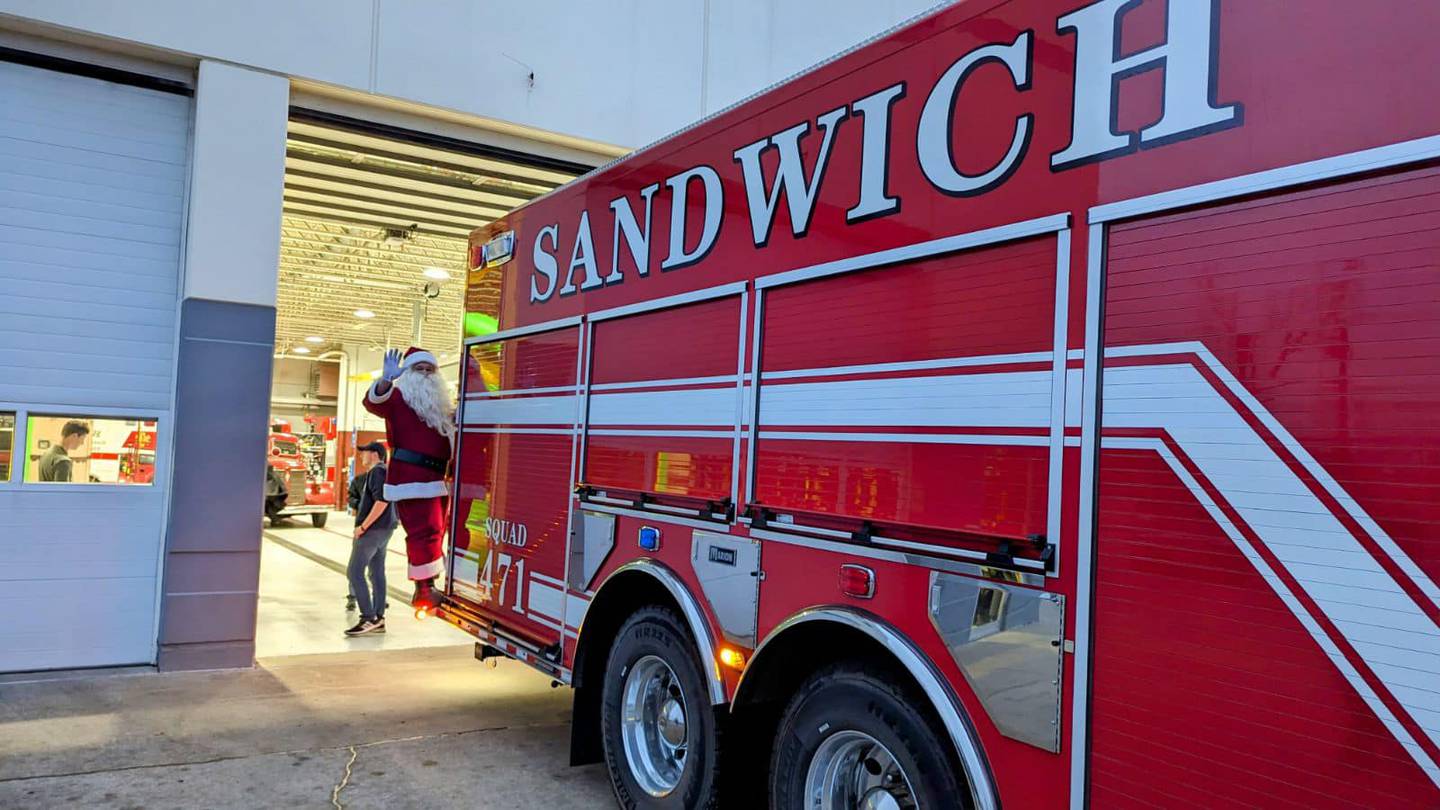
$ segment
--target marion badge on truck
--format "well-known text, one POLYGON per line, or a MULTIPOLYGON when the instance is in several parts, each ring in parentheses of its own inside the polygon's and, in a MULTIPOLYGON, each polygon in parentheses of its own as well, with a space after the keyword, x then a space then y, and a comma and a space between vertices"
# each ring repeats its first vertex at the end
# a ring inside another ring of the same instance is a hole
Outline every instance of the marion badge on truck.
POLYGON ((712 545, 708 549, 708 558, 710 562, 733 566, 736 564, 737 556, 735 550, 712 545))

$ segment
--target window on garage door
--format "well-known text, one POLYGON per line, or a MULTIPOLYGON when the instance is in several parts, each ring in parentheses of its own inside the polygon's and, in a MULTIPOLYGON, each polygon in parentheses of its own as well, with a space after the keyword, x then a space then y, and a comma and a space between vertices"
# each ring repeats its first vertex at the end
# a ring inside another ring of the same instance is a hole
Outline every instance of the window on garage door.
POLYGON ((11 478, 11 473, 14 463, 14 443, 16 414, 12 412, 0 412, 0 483, 8 482, 11 478))
POLYGON ((108 484, 151 486, 154 482, 155 458, 158 429, 157 420, 98 417, 75 415, 30 415, 27 419, 24 481, 30 483, 108 484))

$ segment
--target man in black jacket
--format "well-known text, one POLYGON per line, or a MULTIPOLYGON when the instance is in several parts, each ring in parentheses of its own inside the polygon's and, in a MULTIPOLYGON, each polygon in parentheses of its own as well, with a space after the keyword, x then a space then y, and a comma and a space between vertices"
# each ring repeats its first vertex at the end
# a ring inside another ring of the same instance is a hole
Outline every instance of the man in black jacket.
POLYGON ((345 632, 348 637, 385 632, 384 612, 386 603, 385 561, 388 543, 396 525, 394 506, 384 500, 385 464, 385 446, 378 441, 358 447, 359 456, 371 466, 365 474, 355 518, 354 538, 348 568, 351 589, 357 601, 360 614, 359 622, 345 632))

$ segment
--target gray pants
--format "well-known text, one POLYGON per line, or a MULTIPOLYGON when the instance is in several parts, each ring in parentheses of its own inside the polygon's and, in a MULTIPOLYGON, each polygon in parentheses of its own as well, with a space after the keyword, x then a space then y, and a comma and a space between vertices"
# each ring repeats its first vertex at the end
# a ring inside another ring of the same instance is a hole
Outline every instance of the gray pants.
POLYGON ((386 604, 386 583, 385 560, 387 547, 394 529, 370 529, 353 542, 347 573, 351 590, 356 599, 359 612, 363 619, 374 619, 383 618, 386 604), (367 570, 369 575, 369 585, 366 581, 367 570))

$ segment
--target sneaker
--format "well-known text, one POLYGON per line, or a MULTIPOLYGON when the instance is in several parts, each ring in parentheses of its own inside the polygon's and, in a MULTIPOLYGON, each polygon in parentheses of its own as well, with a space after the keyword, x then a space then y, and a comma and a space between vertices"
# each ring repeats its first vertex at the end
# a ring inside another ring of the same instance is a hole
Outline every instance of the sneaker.
POLYGON ((370 634, 382 633, 386 632, 383 620, 376 620, 362 619, 356 625, 345 631, 345 635, 351 637, 370 634))

